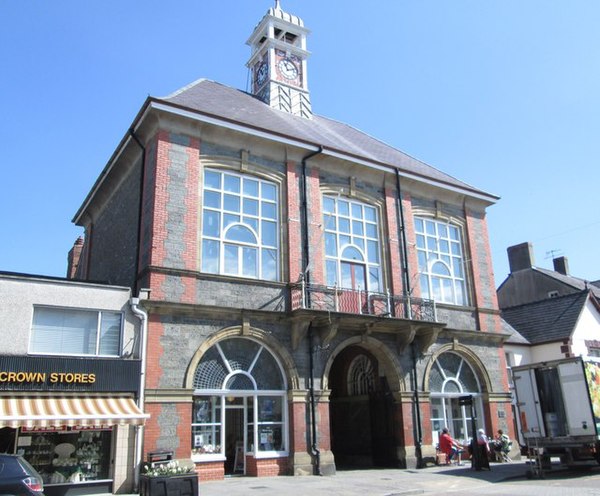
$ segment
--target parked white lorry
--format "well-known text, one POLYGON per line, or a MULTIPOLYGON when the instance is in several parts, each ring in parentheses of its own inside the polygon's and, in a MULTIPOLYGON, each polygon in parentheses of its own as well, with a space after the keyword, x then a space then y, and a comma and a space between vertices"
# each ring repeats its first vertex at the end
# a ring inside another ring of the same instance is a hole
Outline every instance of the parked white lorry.
POLYGON ((595 459, 600 463, 600 359, 584 359, 576 357, 513 367, 512 372, 515 391, 518 422, 520 429, 520 442, 528 447, 531 454, 537 461, 537 469, 542 471, 550 468, 550 460, 559 456, 562 463, 570 465, 595 459))

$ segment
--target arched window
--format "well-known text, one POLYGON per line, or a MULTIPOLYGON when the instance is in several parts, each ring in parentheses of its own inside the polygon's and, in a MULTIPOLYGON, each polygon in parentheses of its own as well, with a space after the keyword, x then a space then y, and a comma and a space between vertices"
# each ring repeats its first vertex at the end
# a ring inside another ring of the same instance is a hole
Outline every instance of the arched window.
POLYGON ((348 289, 357 289, 378 292, 382 290, 382 279, 380 257, 379 224, 377 208, 358 201, 340 197, 324 195, 323 200, 323 211, 325 235, 326 277, 328 286, 336 286, 348 289))
POLYGON ((372 362, 366 355, 359 355, 353 359, 348 370, 348 377, 347 381, 348 387, 348 396, 354 396, 365 395, 374 391, 375 387, 375 374, 372 362))
POLYGON ((196 368, 193 381, 194 395, 192 426, 192 445, 194 458, 205 459, 221 459, 236 455, 239 450, 257 457, 278 455, 287 451, 287 410, 285 377, 279 364, 271 352, 258 342, 243 338, 231 338, 215 344, 205 353, 196 368))
POLYGON ((440 221, 429 218, 417 218, 415 220, 415 229, 417 248, 418 263, 422 296, 443 303, 448 303, 458 305, 467 305, 467 300, 465 280, 464 260, 460 228, 445 221, 440 221))
POLYGON ((204 174, 202 228, 202 270, 206 272, 270 280, 279 280, 279 210, 278 189, 276 184, 257 178, 230 172, 206 169, 204 174))
POLYGON ((467 441, 471 435, 470 420, 470 407, 460 406, 459 397, 469 395, 473 395, 473 400, 478 416, 477 421, 478 427, 484 426, 480 384, 473 370, 466 360, 456 353, 448 352, 440 355, 432 366, 429 376, 429 386, 431 402, 431 417, 434 445, 438 442, 440 431, 446 426, 454 439, 467 441))

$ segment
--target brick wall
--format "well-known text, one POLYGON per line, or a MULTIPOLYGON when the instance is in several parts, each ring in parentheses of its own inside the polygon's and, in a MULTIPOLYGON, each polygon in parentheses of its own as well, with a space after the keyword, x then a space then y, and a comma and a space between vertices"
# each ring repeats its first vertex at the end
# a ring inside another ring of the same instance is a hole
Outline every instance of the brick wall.
POLYGON ((203 482, 209 481, 220 480, 224 479, 225 474, 224 467, 224 463, 219 461, 214 462, 204 462, 196 464, 196 471, 198 474, 199 482, 203 482))
POLYGON ((246 456, 246 476, 264 477, 284 475, 289 474, 289 463, 287 457, 267 459, 258 459, 251 456, 246 456))

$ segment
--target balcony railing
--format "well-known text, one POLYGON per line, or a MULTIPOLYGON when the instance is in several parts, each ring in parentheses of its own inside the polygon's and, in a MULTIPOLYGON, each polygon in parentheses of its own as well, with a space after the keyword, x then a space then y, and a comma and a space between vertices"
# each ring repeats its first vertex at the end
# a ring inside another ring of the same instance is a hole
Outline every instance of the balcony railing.
POLYGON ((303 309, 319 310, 384 317, 399 318, 422 321, 437 322, 435 302, 431 300, 408 296, 393 295, 388 293, 382 293, 370 292, 358 289, 347 289, 310 284, 301 282, 290 285, 291 303, 292 310, 303 309))

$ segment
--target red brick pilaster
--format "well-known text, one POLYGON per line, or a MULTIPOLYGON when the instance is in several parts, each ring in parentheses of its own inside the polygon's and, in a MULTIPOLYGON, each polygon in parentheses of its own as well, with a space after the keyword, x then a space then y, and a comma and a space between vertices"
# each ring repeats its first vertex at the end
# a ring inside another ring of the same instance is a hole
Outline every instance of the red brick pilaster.
POLYGON ((403 283, 402 278, 401 249, 400 241, 399 222, 397 212, 397 204, 395 190, 387 187, 385 189, 385 206, 386 210, 385 215, 387 222, 387 226, 389 250, 391 272, 390 277, 390 291, 395 295, 401 295, 403 283))
POLYGON ((287 163, 287 211, 288 233, 288 276, 290 282, 297 282, 300 278, 302 271, 302 234, 301 229, 302 215, 299 185, 299 176, 297 166, 294 162, 287 163))
POLYGON ((148 320, 147 364, 146 369, 146 389, 154 389, 158 388, 162 370, 160 365, 160 361, 164 351, 161 341, 164 332, 164 328, 159 316, 155 314, 150 314, 148 320))
POLYGON ((311 168, 307 174, 307 195, 309 246, 309 258, 311 279, 311 283, 318 284, 325 284, 324 265, 324 246, 323 235, 324 229, 323 222, 319 172, 317 168, 311 168))
POLYGON ((419 272, 416 245, 416 240, 414 224, 414 216, 412 206, 412 199, 409 193, 403 192, 402 197, 402 203, 404 223, 405 235, 406 238, 408 259, 407 261, 408 277, 410 284, 411 295, 417 297, 421 296, 418 273, 419 272))

